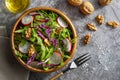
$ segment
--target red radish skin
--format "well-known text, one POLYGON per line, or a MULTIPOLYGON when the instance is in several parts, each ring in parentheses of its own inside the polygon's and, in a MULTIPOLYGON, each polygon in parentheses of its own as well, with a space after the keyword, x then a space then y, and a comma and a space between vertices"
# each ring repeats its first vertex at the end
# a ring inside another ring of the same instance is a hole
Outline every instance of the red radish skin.
POLYGON ((64 28, 68 27, 68 25, 65 21, 65 19, 64 21, 62 17, 58 17, 57 19, 57 23, 62 27, 64 28))
POLYGON ((47 18, 42 18, 44 19, 36 19, 36 21, 43 22, 47 22, 51 19, 47 18))
POLYGON ((27 26, 31 24, 32 21, 33 23, 34 17, 33 16, 27 15, 28 16, 24 16, 21 21, 22 25, 27 26))
POLYGON ((18 48, 18 50, 22 53, 28 53, 29 47, 30 47, 30 43, 29 42, 25 42, 27 43, 23 46, 22 47, 19 43, 18 48))
POLYGON ((32 16, 40 15, 40 14, 36 12, 31 12, 33 13, 28 14, 32 16))
POLYGON ((63 43, 66 47, 66 51, 69 52, 71 51, 72 47, 72 43, 69 39, 65 39, 64 38, 63 43))
POLYGON ((62 57, 62 53, 57 51, 54 51, 54 53, 60 56, 61 57, 62 57))
POLYGON ((55 51, 51 57, 50 58, 51 64, 55 64, 56 65, 60 64, 62 60, 62 56, 60 52, 55 51))
POLYGON ((40 19, 42 20, 38 20, 36 21, 43 22, 47 22, 49 20, 45 19, 40 19))

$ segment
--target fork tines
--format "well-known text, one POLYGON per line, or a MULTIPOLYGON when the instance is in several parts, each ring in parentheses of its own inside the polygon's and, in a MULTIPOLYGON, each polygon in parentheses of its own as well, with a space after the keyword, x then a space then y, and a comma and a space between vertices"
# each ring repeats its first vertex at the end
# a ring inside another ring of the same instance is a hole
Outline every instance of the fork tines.
POLYGON ((85 54, 84 54, 74 60, 74 61, 78 67, 79 66, 81 65, 90 59, 92 57, 87 53, 85 54))

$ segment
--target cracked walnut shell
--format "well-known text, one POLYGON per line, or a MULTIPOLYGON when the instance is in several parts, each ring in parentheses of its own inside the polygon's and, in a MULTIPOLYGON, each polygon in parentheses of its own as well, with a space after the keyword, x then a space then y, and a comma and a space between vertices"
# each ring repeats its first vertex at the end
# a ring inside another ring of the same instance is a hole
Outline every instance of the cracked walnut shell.
POLYGON ((88 23, 87 26, 88 29, 91 30, 96 31, 97 29, 97 27, 92 23, 88 23))
POLYGON ((80 6, 82 4, 82 0, 68 0, 68 3, 74 6, 80 6))
POLYGON ((110 4, 112 1, 113 0, 99 0, 99 4, 103 6, 110 4))
POLYGON ((108 20, 107 25, 112 27, 114 28, 117 28, 119 24, 118 23, 117 21, 109 21, 108 20))
POLYGON ((99 24, 103 24, 104 22, 104 16, 102 15, 98 15, 96 18, 96 20, 99 24))
POLYGON ((94 8, 92 4, 88 1, 83 2, 80 6, 80 10, 83 14, 88 15, 93 13, 94 12, 94 8))
POLYGON ((89 43, 91 38, 91 34, 87 34, 84 38, 84 43, 87 44, 89 43))

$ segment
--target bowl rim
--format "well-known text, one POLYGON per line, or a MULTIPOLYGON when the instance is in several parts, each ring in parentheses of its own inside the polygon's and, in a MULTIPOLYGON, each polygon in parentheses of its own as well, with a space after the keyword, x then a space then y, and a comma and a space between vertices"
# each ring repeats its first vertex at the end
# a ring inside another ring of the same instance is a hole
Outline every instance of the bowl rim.
POLYGON ((78 43, 77 39, 76 40, 76 41, 72 47, 72 49, 71 53, 70 58, 67 59, 64 63, 64 65, 60 66, 59 66, 56 68, 52 68, 48 70, 45 70, 34 68, 28 65, 20 58, 15 54, 14 38, 14 31, 15 31, 18 24, 23 17, 32 12, 39 10, 49 10, 55 12, 60 15, 64 20, 65 18, 65 20, 69 25, 73 33, 73 37, 75 38, 77 38, 76 30, 75 29, 75 28, 70 19, 61 11, 57 9, 51 7, 41 6, 39 7, 32 8, 26 11, 22 14, 21 15, 17 20, 12 28, 11 37, 10 39, 11 43, 12 51, 14 56, 20 64, 26 68, 27 69, 34 72, 43 72, 44 73, 57 71, 58 70, 65 66, 67 63, 68 65, 68 62, 72 59, 75 54, 75 53, 77 46, 77 41, 78 43))

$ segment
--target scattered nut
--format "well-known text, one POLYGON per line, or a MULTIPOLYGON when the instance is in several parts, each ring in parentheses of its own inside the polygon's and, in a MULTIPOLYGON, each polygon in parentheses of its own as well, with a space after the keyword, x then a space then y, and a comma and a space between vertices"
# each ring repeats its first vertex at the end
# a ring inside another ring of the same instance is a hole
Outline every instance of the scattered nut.
POLYGON ((31 36, 31 28, 28 28, 25 32, 25 36, 28 40, 31 36))
POLYGON ((91 34, 87 34, 84 38, 84 43, 87 44, 89 43, 91 38, 91 34))
POLYGON ((28 56, 33 56, 31 55, 35 54, 35 49, 33 44, 31 44, 29 49, 28 52, 28 56))
POLYGON ((103 24, 104 22, 104 16, 102 15, 98 15, 96 18, 96 20, 99 24, 103 24))
POLYGON ((74 6, 80 6, 82 4, 82 0, 68 0, 68 3, 74 6))
POLYGON ((50 44, 48 40, 49 39, 44 39, 44 41, 49 47, 50 45, 50 44))
POLYGON ((112 1, 113 0, 99 0, 99 4, 103 6, 110 4, 112 1))
POLYGON ((88 23, 87 26, 88 29, 91 30, 96 31, 97 29, 97 27, 92 23, 88 23))
POLYGON ((110 26, 114 28, 117 28, 119 24, 117 21, 109 21, 107 22, 108 26, 110 26))
POLYGON ((94 12, 94 8, 92 4, 88 1, 83 2, 80 6, 80 10, 83 14, 88 15, 93 13, 94 12))

